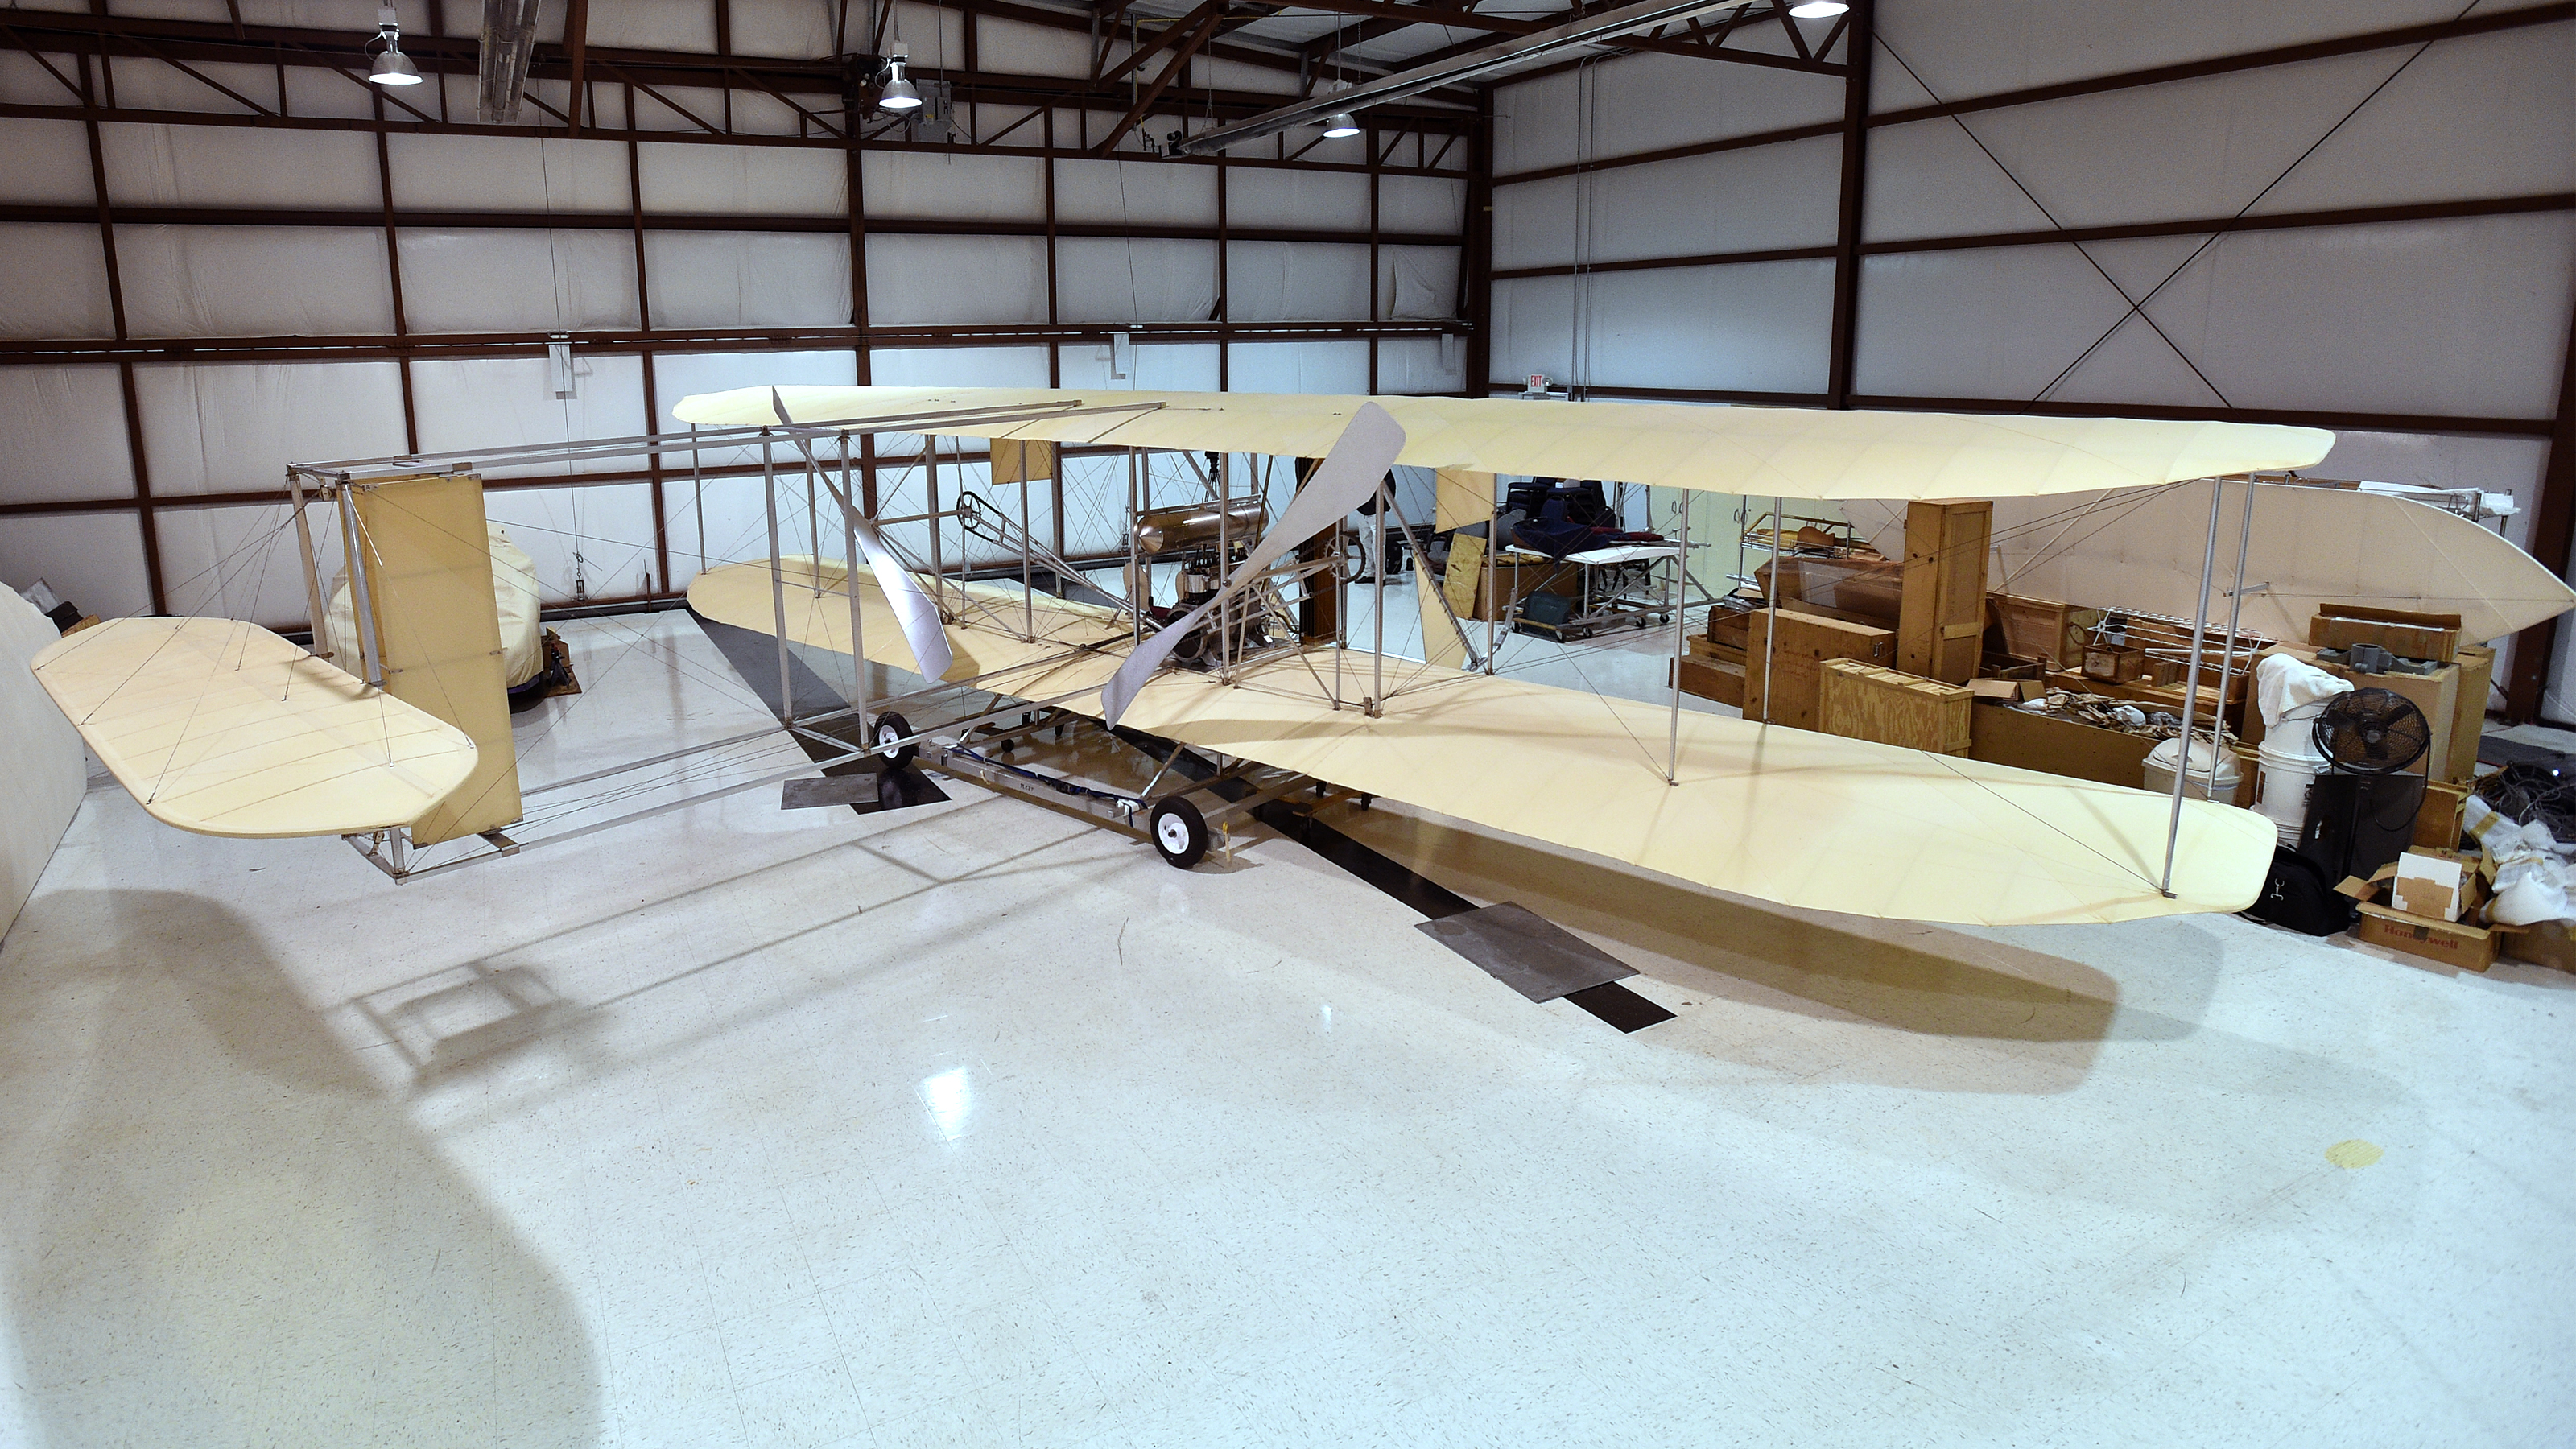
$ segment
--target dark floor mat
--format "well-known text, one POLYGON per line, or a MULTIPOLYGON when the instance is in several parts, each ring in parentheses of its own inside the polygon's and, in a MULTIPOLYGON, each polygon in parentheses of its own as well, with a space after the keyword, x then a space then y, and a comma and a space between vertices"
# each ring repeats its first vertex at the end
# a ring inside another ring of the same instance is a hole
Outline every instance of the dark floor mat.
POLYGON ((1545 1002, 1634 975, 1633 969, 1559 926, 1516 904, 1506 902, 1423 922, 1416 926, 1534 1002, 1545 1002))
MULTIPOLYGON (((821 780, 791 780, 782 790, 782 809, 842 804, 861 814, 947 801, 951 798, 915 766, 884 773, 878 760, 870 758, 823 766, 821 780), (844 792, 844 799, 819 798, 832 791, 844 792), (799 802, 800 786, 816 795, 799 802)), ((692 616, 736 671, 767 703, 778 694, 777 642, 774 636, 710 620, 692 610, 692 616)), ((845 698, 791 651, 789 655, 790 698, 797 714, 820 714, 846 706, 845 698)), ((790 736, 811 758, 820 761, 846 753, 846 747, 865 743, 864 724, 853 716, 811 726, 812 732, 790 736)))

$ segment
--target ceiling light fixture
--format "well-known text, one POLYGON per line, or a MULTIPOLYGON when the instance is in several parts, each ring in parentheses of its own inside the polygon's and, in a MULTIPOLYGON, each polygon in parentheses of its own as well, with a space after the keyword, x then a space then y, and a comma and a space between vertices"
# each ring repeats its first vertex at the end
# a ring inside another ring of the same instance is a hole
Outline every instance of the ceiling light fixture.
POLYGON ((1844 14, 1850 8, 1841 0, 1804 0, 1791 8, 1789 13, 1795 18, 1810 19, 1830 18, 1844 14))
POLYGON ((904 67, 908 58, 908 48, 898 42, 891 49, 888 59, 889 79, 881 90, 878 106, 882 110, 899 113, 912 111, 921 107, 923 102, 916 88, 904 75, 904 67))
POLYGON ((1322 135, 1328 138, 1345 138, 1359 134, 1361 129, 1348 111, 1332 114, 1326 119, 1322 135))
POLYGON ((397 12, 391 7, 380 7, 379 12, 379 27, 375 40, 368 43, 370 47, 379 42, 385 47, 374 59, 368 79, 373 83, 386 86, 406 86, 421 84, 423 79, 409 58, 400 51, 400 35, 397 12))

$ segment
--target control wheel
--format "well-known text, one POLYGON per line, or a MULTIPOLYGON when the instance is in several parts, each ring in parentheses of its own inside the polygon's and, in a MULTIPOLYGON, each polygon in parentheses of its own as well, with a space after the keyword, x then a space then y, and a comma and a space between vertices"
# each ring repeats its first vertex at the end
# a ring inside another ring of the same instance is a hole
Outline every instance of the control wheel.
POLYGON ((1188 869, 1203 859, 1210 845, 1210 832, 1202 813, 1188 798, 1176 795, 1165 798, 1154 805, 1149 816, 1150 835, 1156 848, 1166 861, 1177 868, 1188 869))
POLYGON ((890 711, 877 716, 872 736, 879 745, 877 753, 889 759, 886 769, 889 773, 903 769, 912 763, 918 752, 916 744, 905 744, 889 754, 884 747, 894 741, 906 739, 915 732, 903 715, 890 711))

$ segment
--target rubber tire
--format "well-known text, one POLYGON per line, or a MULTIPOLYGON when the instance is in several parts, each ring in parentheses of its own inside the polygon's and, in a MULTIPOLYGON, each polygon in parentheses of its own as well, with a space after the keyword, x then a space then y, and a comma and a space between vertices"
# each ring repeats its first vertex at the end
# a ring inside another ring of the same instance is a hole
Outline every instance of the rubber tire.
MULTIPOLYGON (((878 716, 873 727, 872 738, 876 742, 907 737, 914 733, 913 728, 901 713, 889 711, 878 716)), ((909 766, 918 754, 917 744, 906 744, 897 751, 885 768, 889 772, 898 771, 909 766)))
POLYGON ((1179 869, 1189 869, 1204 858, 1211 842, 1209 829, 1200 810, 1185 796, 1170 796, 1156 803, 1149 814, 1149 835, 1156 849, 1168 863, 1179 869))

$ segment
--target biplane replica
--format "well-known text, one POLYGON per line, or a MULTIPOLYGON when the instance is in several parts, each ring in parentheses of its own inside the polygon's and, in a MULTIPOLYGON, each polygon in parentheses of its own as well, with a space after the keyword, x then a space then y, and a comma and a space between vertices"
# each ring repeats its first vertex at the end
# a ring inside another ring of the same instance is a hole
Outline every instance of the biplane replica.
MULTIPOLYGON (((2086 922, 2244 909, 2262 887, 2276 840, 2270 821, 2228 805, 2080 780, 1682 708, 1678 685, 1662 703, 1550 687, 1495 669, 1496 641, 1467 623, 1502 477, 1573 477, 1785 501, 1995 499, 2039 510, 2064 500, 2161 498, 2193 480, 2248 479, 2316 464, 2334 440, 2316 429, 2238 424, 1440 398, 779 386, 690 397, 675 410, 690 432, 291 467, 288 482, 317 643, 309 650, 246 621, 122 618, 66 638, 34 661, 35 674, 120 782, 159 821, 241 838, 340 835, 396 879, 456 868, 835 764, 923 765, 1096 818, 1189 866, 1220 830, 1267 801, 1376 797, 1746 897, 1839 913, 1985 925, 2086 922), (758 456, 768 512, 768 557, 706 567, 687 590, 699 616, 777 638, 780 730, 833 747, 809 763, 541 839, 520 827, 528 798, 733 742, 728 740, 523 786, 503 704, 478 468, 714 451, 758 456), (1343 536, 1357 511, 1384 540, 1395 467, 1434 469, 1448 577, 1435 583, 1415 550, 1423 659, 1386 652, 1385 568, 1374 566, 1376 640, 1362 649, 1339 623, 1343 536), (1031 535, 1026 500, 1034 479, 1060 482, 1064 450, 1127 455, 1126 568, 1113 589, 1031 535), (1071 727, 1155 745, 1158 768, 1143 789, 1120 791, 1003 763, 995 739, 1071 727), (924 507, 891 516, 849 462, 852 439, 920 438, 924 507), (358 637, 331 651, 310 516, 337 520, 358 637), (800 715, 789 681, 791 646, 850 657, 856 697, 800 715), (1204 499, 1149 509, 1135 487, 1140 461, 1165 452, 1205 456, 1204 499), (1276 513, 1229 478, 1235 456, 1298 460, 1296 490, 1276 513), (991 497, 939 485, 941 440, 987 440, 991 497), (812 499, 812 554, 781 554, 779 496, 800 477, 812 499), (1018 571, 964 568, 968 534, 1015 557, 1018 571), (1182 780, 1166 769, 1183 749, 1216 766, 1214 777, 1182 780), (870 663, 919 685, 869 697, 870 663)), ((2566 608, 2576 595, 2520 552, 2465 521, 2403 503, 2439 522, 2414 598, 2474 601, 2499 633, 2566 608)), ((2364 545, 2309 518, 2267 588, 2282 596, 2351 593, 2364 545)), ((2210 483, 2210 539, 2196 583, 2163 564, 2191 550, 2154 536, 2130 572, 2199 611, 2255 590, 2212 590, 2219 483, 2210 483)), ((1679 537, 1664 544, 1676 655, 1693 582, 1686 508, 1679 537)), ((2344 506, 2245 482, 2246 511, 2344 506)))

